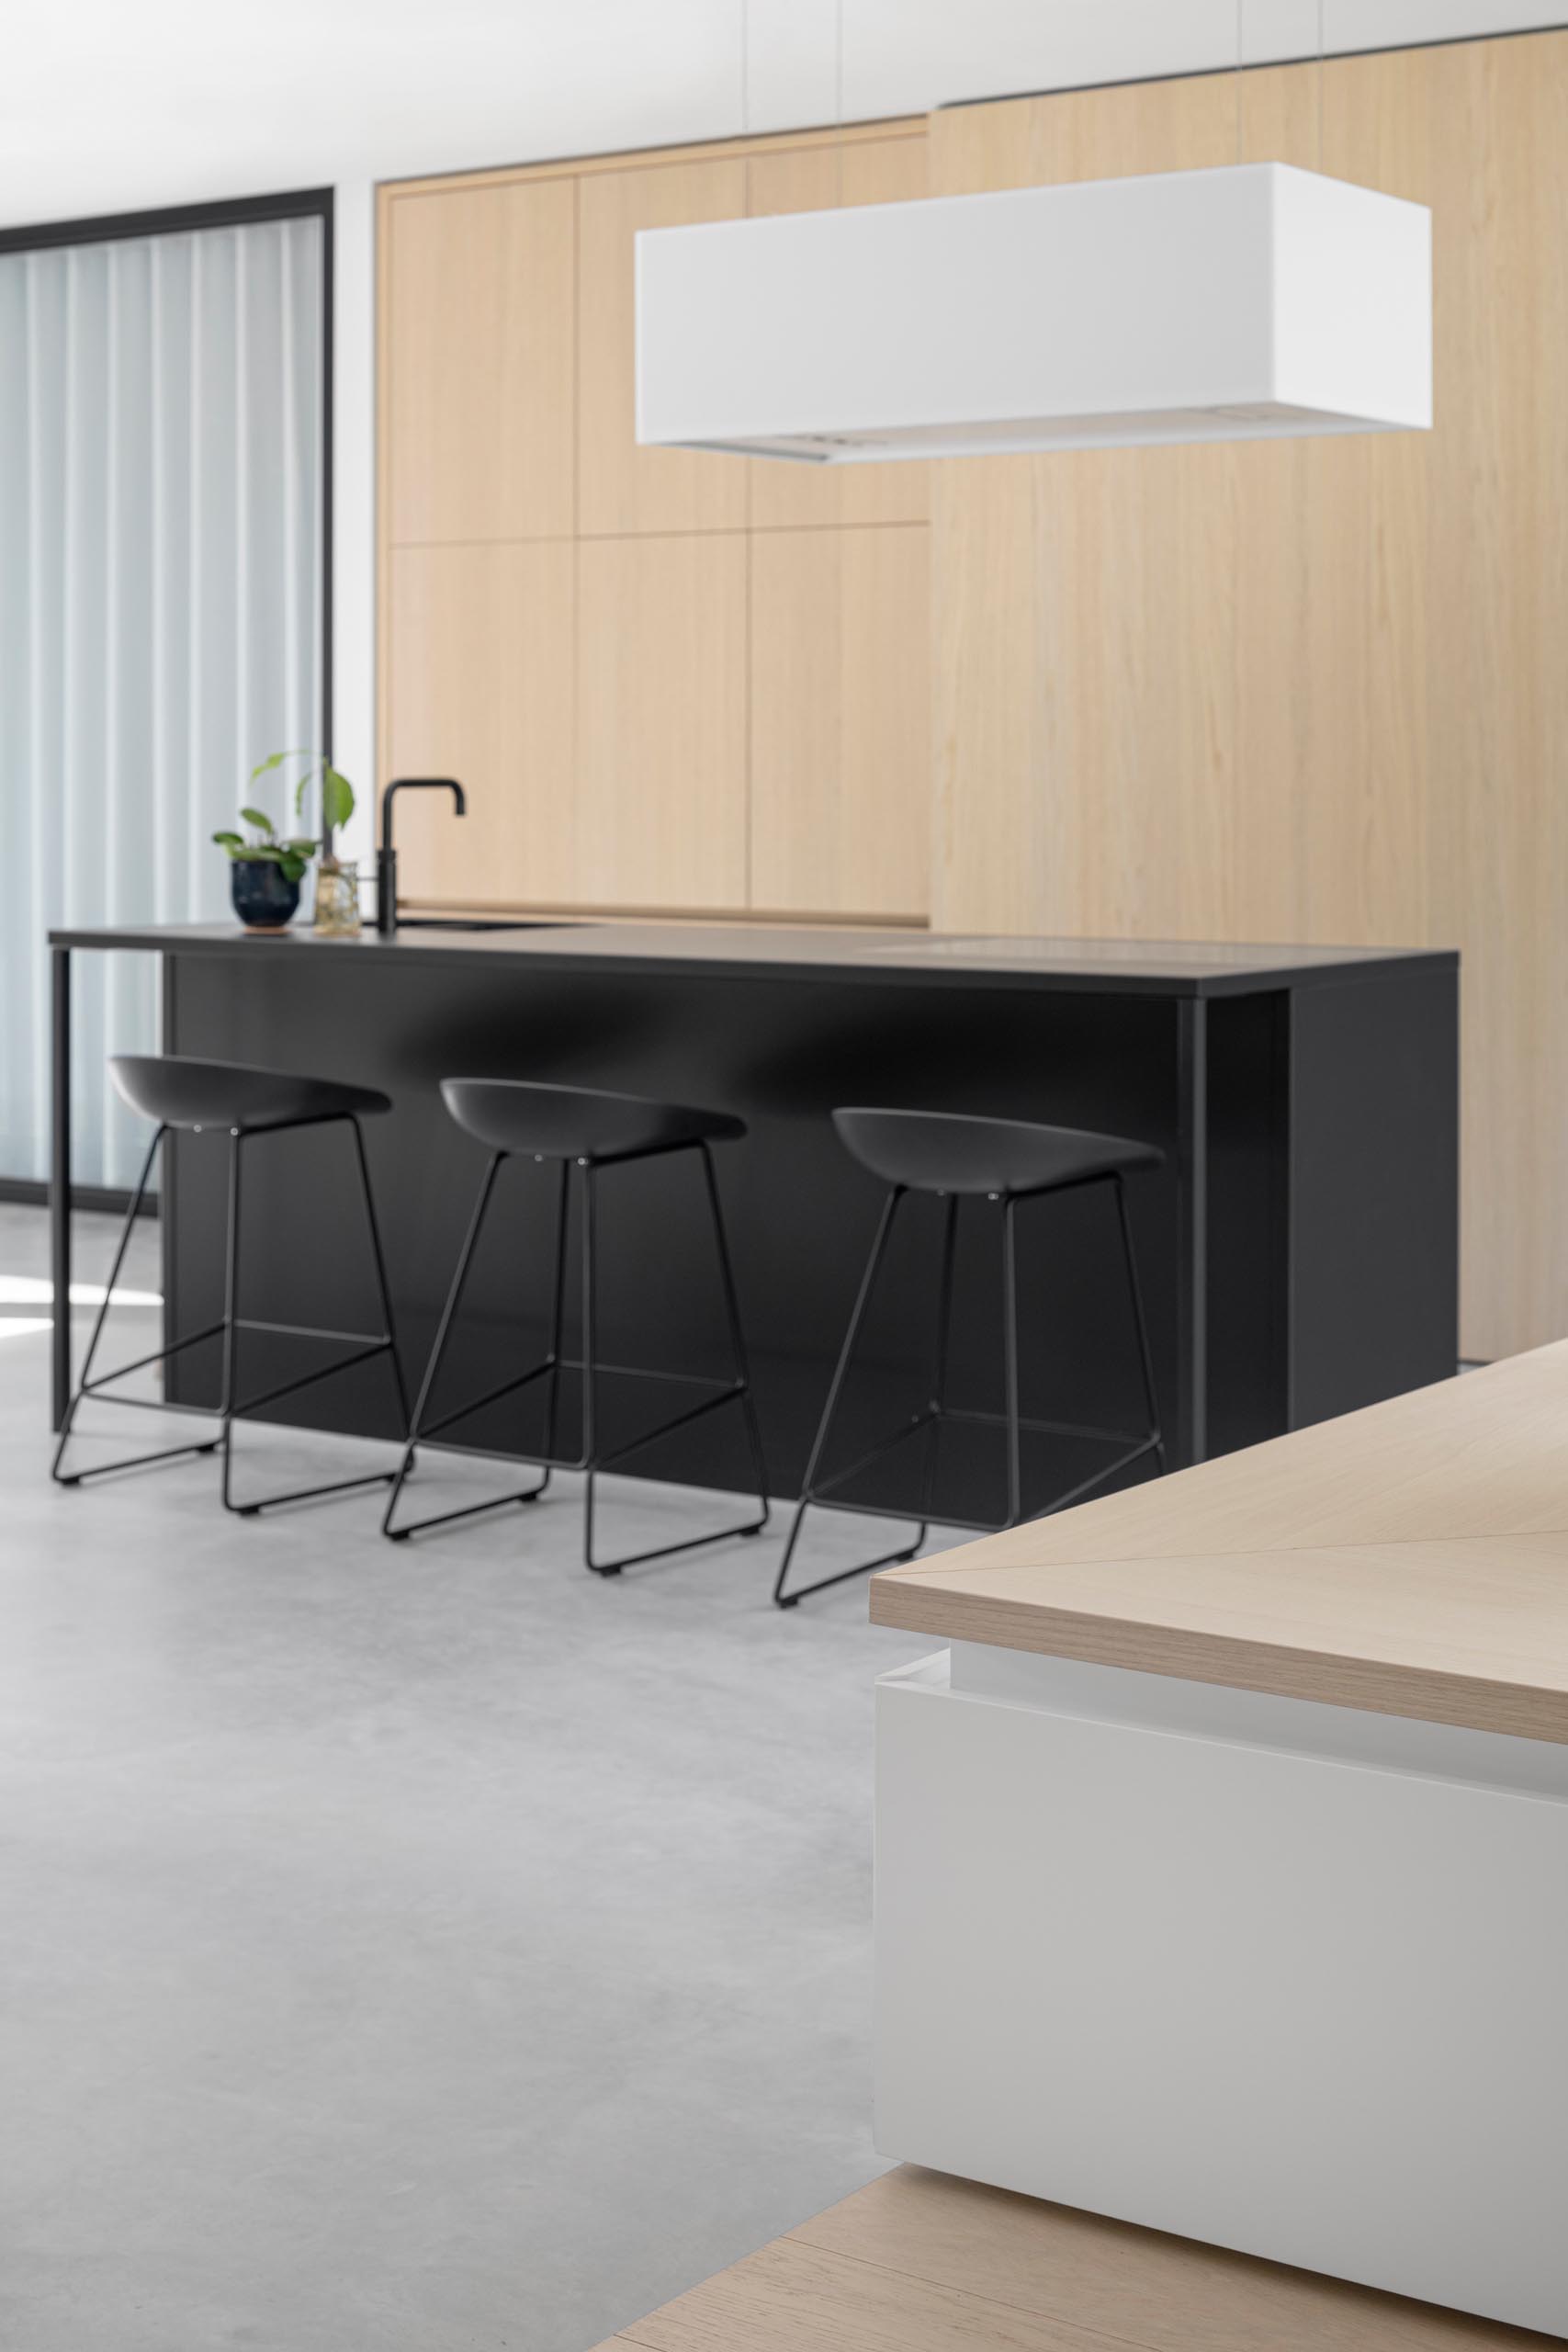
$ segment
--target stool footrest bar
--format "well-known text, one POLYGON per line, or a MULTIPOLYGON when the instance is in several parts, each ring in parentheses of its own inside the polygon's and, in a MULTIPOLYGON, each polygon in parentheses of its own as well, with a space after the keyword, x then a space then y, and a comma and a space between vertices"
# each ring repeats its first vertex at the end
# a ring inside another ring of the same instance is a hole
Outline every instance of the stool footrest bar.
POLYGON ((78 1397, 96 1394, 104 1387, 135 1372, 164 1362, 203 1340, 218 1337, 225 1327, 220 1320, 197 1331, 185 1336, 158 1350, 100 1375, 95 1380, 84 1379, 77 1389, 78 1397))
POLYGON ((69 1486, 80 1486, 94 1480, 156 1462, 212 1453, 220 1449, 222 1440, 217 1438, 180 1446, 155 1450, 122 1459, 111 1464, 93 1466, 61 1476, 57 1483, 69 1486))
POLYGON ((243 1419, 253 1414, 261 1408, 359 1364, 376 1359, 391 1349, 393 1343, 389 1337, 373 1342, 341 1361, 318 1368, 278 1385, 231 1407, 230 1419, 243 1419))

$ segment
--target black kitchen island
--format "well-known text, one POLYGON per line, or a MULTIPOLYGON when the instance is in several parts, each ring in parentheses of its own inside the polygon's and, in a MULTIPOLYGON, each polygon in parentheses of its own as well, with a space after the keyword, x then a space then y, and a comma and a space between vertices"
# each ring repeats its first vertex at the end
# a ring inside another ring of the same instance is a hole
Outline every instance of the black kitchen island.
MULTIPOLYGON (((75 952, 152 952, 162 960, 164 1050, 300 1070, 384 1089, 396 1108, 366 1129, 402 1341, 416 1377, 428 1352, 484 1159, 446 1116, 437 1085, 446 1075, 513 1077, 659 1095, 738 1113, 750 1135, 717 1155, 773 1478, 781 1496, 795 1492, 879 1206, 879 1187, 840 1149, 827 1114, 842 1103, 924 1107, 1082 1125, 1146 1139, 1167 1153, 1165 1169, 1129 1188, 1171 1460, 1189 1464, 1449 1375, 1457 1363, 1458 956, 1447 952, 1218 947, 743 926, 579 922, 474 932, 406 929, 387 938, 252 937, 227 924, 54 932, 54 1419, 69 1393, 71 967, 75 952)), ((1091 1194, 1038 1204, 1021 1219, 1025 1410, 1041 1419, 1125 1427, 1139 1411, 1111 1206, 1091 1194)), ((606 1352, 629 1364, 722 1368, 721 1310, 696 1178, 678 1160, 605 1182, 601 1214, 606 1352)), ((248 1174, 242 1288, 276 1321, 363 1329, 370 1298, 349 1154, 329 1131, 306 1131, 257 1148, 248 1174)), ((547 1320, 554 1190, 548 1170, 508 1170, 464 1342, 451 1369, 453 1404, 520 1369, 547 1320)), ((225 1139, 182 1134, 168 1143, 161 1193, 168 1340, 214 1321, 221 1303, 225 1139)), ((915 1204, 895 1246, 857 1405, 868 1430, 920 1401, 936 1283, 935 1204, 915 1204)), ((976 1206, 961 1226, 954 1391, 983 1410, 999 1402, 1001 1281, 996 1214, 976 1206)), ((363 1435, 397 1435, 385 1376, 370 1365, 289 1399, 288 1419, 363 1435)), ((714 1487, 745 1484, 739 1441, 720 1415, 650 1449, 627 1467, 714 1487)), ((1000 1440, 977 1429, 973 1456, 954 1448, 941 1501, 956 1516, 999 1519, 1000 1440)), ((515 1398, 454 1433, 485 1450, 526 1455, 539 1437, 515 1398)), ((1031 1482, 1045 1496, 1096 1466, 1082 1440, 1040 1438, 1031 1482)), ((217 1396, 217 1348, 201 1344, 169 1365, 170 1401, 206 1405, 217 1396)), ((317 1340, 258 1340, 251 1394, 323 1357, 317 1340)), ((908 1490, 908 1470, 881 1473, 888 1500, 908 1490)))

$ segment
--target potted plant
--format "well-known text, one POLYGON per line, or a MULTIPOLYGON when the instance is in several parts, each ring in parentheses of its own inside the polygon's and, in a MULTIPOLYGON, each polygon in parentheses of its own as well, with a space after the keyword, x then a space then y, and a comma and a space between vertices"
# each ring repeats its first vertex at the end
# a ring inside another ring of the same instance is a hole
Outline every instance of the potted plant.
MULTIPOLYGON (((310 763, 295 787, 295 817, 302 817, 306 795, 313 782, 319 786, 321 837, 280 836, 269 814, 253 805, 243 806, 238 814, 249 833, 222 829, 212 835, 213 842, 226 850, 231 862, 231 896, 235 913, 249 933, 278 933, 287 927, 298 909, 301 881, 312 857, 352 816, 355 799, 351 783, 325 760, 309 752, 292 751, 272 754, 251 772, 252 786, 289 761, 302 759, 310 763)), ((339 908, 351 898, 356 917, 356 888, 351 869, 344 869, 329 849, 322 860, 322 877, 333 877, 332 902, 339 908)), ((345 920, 333 927, 350 928, 345 920)))

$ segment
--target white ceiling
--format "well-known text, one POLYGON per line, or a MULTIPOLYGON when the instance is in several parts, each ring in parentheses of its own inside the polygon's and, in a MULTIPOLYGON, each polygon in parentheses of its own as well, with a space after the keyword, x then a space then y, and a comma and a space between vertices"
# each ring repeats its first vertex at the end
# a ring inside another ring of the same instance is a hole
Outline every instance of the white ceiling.
MULTIPOLYGON (((850 119, 919 110, 953 99, 1225 65, 1236 55, 1237 0, 3 0, 4 61, 0 68, 0 226, 317 184, 650 144, 832 120, 840 107, 850 119), (749 19, 743 103, 742 17, 749 19)), ((1567 0, 1322 0, 1325 46, 1348 49, 1551 23, 1568 17, 1567 0)), ((1243 40, 1249 58, 1310 53, 1317 45, 1318 0, 1242 0, 1243 40)))

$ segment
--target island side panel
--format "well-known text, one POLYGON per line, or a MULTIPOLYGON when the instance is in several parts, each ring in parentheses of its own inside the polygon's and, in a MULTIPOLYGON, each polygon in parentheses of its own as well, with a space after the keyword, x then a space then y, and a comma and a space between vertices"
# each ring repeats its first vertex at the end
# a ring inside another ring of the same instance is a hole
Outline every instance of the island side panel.
POLYGON ((1291 992, 1288 1426, 1304 1426, 1452 1375, 1459 1355, 1459 974, 1451 967, 1314 985, 1291 992))
POLYGON ((1289 1049, 1291 991, 1280 989, 1212 1000, 1207 1006, 1206 1163, 1208 1457, 1228 1453, 1283 1432, 1288 1422, 1288 1256, 1290 1194, 1289 1049))

